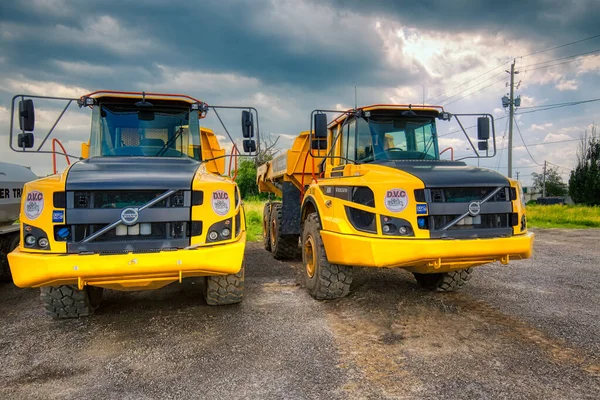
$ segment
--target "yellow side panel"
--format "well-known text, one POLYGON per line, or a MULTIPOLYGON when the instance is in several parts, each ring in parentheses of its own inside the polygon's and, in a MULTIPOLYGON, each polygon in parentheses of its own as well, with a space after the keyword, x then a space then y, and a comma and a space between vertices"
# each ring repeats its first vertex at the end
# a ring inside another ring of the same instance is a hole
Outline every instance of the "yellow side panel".
POLYGON ((208 171, 220 175, 225 174, 225 163, 226 159, 225 154, 225 149, 222 149, 216 136, 212 130, 201 126, 200 131, 202 155, 202 160, 206 160, 218 157, 223 157, 218 159, 210 161, 206 163, 208 171))
POLYGON ((313 179, 312 177, 313 173, 318 174, 320 169, 320 165, 327 151, 326 149, 319 150, 313 149, 311 153, 310 133, 307 131, 300 133, 294 142, 292 148, 283 154, 276 157, 272 160, 260 166, 257 170, 257 183, 261 192, 271 192, 280 196, 282 192, 272 183, 278 181, 291 181, 297 188, 301 188, 303 184, 308 185, 313 179))

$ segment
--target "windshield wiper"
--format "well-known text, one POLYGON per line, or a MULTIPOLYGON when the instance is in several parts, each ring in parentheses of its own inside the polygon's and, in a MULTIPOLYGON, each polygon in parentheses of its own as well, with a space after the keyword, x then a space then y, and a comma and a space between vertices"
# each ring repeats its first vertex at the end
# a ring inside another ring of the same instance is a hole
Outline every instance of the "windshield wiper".
POLYGON ((159 150, 155 157, 162 156, 167 150, 169 146, 173 143, 182 135, 183 131, 183 127, 180 127, 180 128, 177 134, 167 141, 163 147, 159 150))
POLYGON ((429 148, 433 142, 433 141, 436 136, 436 134, 432 134, 432 135, 427 144, 425 147, 424 151, 420 157, 418 158, 420 159, 424 159, 428 152, 429 148))

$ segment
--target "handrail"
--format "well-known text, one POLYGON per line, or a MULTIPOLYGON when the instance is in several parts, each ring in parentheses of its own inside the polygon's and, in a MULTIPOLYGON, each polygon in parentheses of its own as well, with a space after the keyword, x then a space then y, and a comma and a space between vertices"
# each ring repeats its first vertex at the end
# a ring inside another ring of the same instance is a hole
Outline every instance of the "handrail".
POLYGON ((453 147, 449 147, 443 150, 439 153, 440 156, 445 152, 448 150, 450 150, 451 154, 451 159, 453 162, 454 158, 454 151, 453 147))
POLYGON ((57 175, 56 156, 56 144, 58 144, 62 150, 64 154, 63 154, 66 158, 68 166, 69 164, 70 166, 70 161, 69 156, 65 153, 67 153, 64 147, 60 141, 56 138, 52 138, 52 148, 53 168, 53 173, 57 175))
POLYGON ((228 171, 228 175, 231 176, 231 172, 232 162, 235 157, 234 174, 232 178, 233 182, 237 178, 238 168, 239 167, 238 162, 239 150, 234 146, 232 150, 232 155, 231 153, 229 162, 228 171))

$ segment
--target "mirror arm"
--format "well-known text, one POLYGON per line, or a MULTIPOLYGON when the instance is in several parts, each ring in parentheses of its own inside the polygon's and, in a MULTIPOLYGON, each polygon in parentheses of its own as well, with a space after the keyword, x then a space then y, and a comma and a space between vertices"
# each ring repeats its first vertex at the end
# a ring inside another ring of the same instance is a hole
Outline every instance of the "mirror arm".
POLYGON ((41 143, 38 147, 37 151, 40 151, 42 147, 50 136, 60 120, 67 110, 71 104, 73 100, 69 100, 57 119, 56 120, 44 138, 41 143))
POLYGON ((236 150, 237 153, 240 154, 239 150, 236 144, 226 127, 220 116, 215 107, 209 106, 209 108, 212 108, 220 122, 227 135, 232 143, 232 144, 236 150))
POLYGON ((460 120, 457 115, 453 115, 460 127, 468 141, 472 149, 478 158, 479 158, 479 154, 477 150, 475 148, 472 142, 460 120))

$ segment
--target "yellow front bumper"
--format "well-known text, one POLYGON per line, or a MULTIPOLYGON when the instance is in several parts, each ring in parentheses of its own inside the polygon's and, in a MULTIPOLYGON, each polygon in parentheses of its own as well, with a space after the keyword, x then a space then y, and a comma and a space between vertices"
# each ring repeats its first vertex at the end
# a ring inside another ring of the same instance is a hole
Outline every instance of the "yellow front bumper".
POLYGON ((176 281, 180 281, 185 277, 234 274, 240 271, 243 259, 246 240, 246 235, 244 231, 237 241, 223 244, 204 246, 189 250, 166 251, 155 253, 148 253, 108 255, 47 254, 22 252, 17 249, 10 253, 8 257, 14 283, 20 287, 33 287, 72 284, 82 288, 86 285, 90 285, 122 290, 132 290, 155 289, 176 281))
POLYGON ((504 264, 508 263, 510 259, 522 259, 529 258, 532 253, 534 234, 529 232, 524 234, 503 238, 475 239, 420 239, 374 238, 336 233, 327 231, 321 231, 322 237, 329 262, 343 265, 373 267, 402 267, 414 272, 425 273, 447 272, 451 270, 466 268, 498 261, 504 264))

